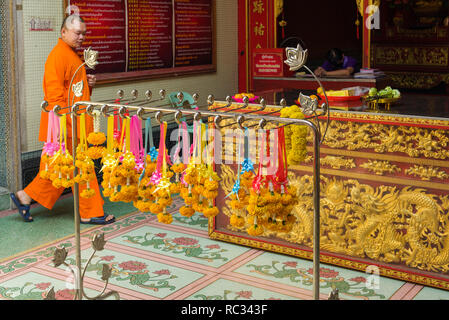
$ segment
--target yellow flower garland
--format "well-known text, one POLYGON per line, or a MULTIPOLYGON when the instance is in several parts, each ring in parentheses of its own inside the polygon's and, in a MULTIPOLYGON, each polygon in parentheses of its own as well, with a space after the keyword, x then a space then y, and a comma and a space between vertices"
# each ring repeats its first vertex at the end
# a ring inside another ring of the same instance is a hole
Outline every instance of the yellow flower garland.
MULTIPOLYGON (((307 127, 303 125, 293 125, 285 127, 285 138, 287 153, 287 158, 288 164, 294 165, 300 163, 306 158, 307 154, 306 146, 307 144, 307 127)), ((305 117, 300 108, 296 105, 293 105, 289 107, 282 108, 280 112, 281 117, 287 118, 304 119, 305 117)))

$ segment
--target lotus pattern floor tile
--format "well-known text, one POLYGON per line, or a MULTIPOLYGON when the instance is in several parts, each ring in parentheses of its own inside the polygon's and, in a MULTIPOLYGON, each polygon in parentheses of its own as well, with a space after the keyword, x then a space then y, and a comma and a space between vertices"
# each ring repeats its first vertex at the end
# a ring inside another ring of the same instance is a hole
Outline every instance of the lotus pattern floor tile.
MULTIPOLYGON (((56 300, 73 300, 75 292, 72 283, 37 273, 38 272, 27 272, 27 273, 6 281, 0 283, 0 300, 42 300, 46 297, 47 293, 53 286, 54 289, 56 300)), ((99 294, 99 292, 88 288, 83 288, 88 296, 95 296, 99 294)), ((111 297, 107 299, 114 299, 111 297)))
POLYGON ((173 224, 175 225, 179 225, 188 227, 194 229, 206 231, 208 230, 208 219, 204 217, 201 213, 196 213, 191 217, 188 218, 183 216, 178 212, 174 212, 176 213, 172 213, 173 219, 173 224))
POLYGON ((194 293, 184 300, 287 300, 298 299, 297 297, 286 295, 249 285, 226 279, 217 279, 217 280, 194 293))
MULTIPOLYGON (((381 277, 376 277, 360 272, 328 265, 320 264, 320 293, 328 295, 334 287, 339 289, 340 299, 385 300, 394 294, 405 282, 397 280, 381 277), (372 279, 379 282, 368 282, 372 279)), ((262 279, 281 283, 305 289, 312 290, 313 286, 313 265, 312 261, 266 252, 233 271, 235 272, 262 279)))
MULTIPOLYGON (((146 295, 158 298, 164 298, 205 276, 205 274, 140 257, 112 250, 105 249, 97 252, 88 267, 85 276, 97 280, 101 278, 103 268, 103 264, 108 264, 113 271, 108 283, 142 293, 146 295)), ((92 253, 92 249, 81 250, 82 263, 83 267, 92 253)), ((71 264, 75 265, 75 259, 73 255, 65 261, 71 261, 71 264)))
POLYGON ((200 264, 218 268, 244 253, 250 250, 250 248, 240 246, 211 240, 211 239, 184 233, 176 232, 151 226, 143 226, 139 228, 123 235, 109 239, 108 242, 114 243, 161 254, 180 259, 194 262, 200 264))
POLYGON ((447 291, 435 288, 427 287, 423 287, 419 292, 413 299, 414 300, 449 300, 449 292, 447 291))

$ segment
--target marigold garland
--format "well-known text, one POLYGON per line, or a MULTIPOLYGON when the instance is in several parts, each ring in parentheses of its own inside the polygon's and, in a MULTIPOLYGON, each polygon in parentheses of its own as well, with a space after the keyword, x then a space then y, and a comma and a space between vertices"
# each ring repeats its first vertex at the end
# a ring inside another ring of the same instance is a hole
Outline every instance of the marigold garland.
MULTIPOLYGON (((306 146, 307 144, 307 127, 304 125, 294 125, 285 127, 285 140, 287 151, 287 156, 288 164, 291 165, 299 164, 301 162, 306 158, 307 154, 306 146)), ((282 108, 280 112, 281 117, 287 118, 304 119, 305 117, 301 110, 299 106, 293 105, 289 107, 282 108)))
POLYGON ((100 131, 99 115, 98 112, 94 112, 94 131, 89 133, 87 137, 87 142, 91 145, 87 150, 90 158, 93 159, 98 159, 102 157, 106 149, 103 145, 106 141, 106 137, 104 133, 100 131))

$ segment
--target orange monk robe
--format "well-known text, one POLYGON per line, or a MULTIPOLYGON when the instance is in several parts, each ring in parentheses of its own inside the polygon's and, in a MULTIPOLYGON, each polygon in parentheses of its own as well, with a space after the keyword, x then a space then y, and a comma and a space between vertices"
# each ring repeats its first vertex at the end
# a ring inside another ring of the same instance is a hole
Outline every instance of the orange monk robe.
MULTIPOLYGON (((46 61, 43 84, 44 98, 49 104, 46 110, 53 110, 54 105, 58 105, 62 108, 67 107, 69 88, 73 76, 77 70, 83 63, 75 51, 60 38, 57 44, 50 53, 46 61)), ((46 208, 51 209, 64 190, 64 188, 54 188, 50 180, 42 179, 39 174, 34 179, 24 190, 30 197, 46 208)), ((88 199, 81 197, 79 199, 79 209, 81 218, 85 218, 100 217, 104 215, 103 207, 104 201, 101 195, 97 180, 93 179, 90 183, 90 187, 95 190, 95 196, 88 199)), ((78 97, 71 91, 70 94, 70 105, 78 101, 90 101, 90 91, 87 80, 86 71, 83 65, 77 72, 71 86, 78 84, 83 86, 82 95, 78 97)), ((42 111, 41 116, 39 136, 39 141, 47 141, 47 136, 48 116, 47 112, 42 111)), ((67 118, 67 145, 69 152, 73 155, 71 141, 72 132, 71 119, 69 115, 67 118)), ((93 130, 93 122, 92 117, 86 115, 86 126, 87 134, 93 130)), ((86 185, 80 185, 80 194, 86 185)), ((40 171, 45 167, 41 162, 40 171)), ((78 138, 79 136, 79 116, 78 119, 78 138)), ((69 112, 67 108, 61 112, 69 112)))

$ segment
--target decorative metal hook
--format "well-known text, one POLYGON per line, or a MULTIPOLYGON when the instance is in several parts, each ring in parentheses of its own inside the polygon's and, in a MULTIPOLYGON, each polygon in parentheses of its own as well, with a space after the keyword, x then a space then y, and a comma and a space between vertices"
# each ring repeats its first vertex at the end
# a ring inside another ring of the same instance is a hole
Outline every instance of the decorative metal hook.
POLYGON ((61 111, 61 107, 59 105, 55 105, 53 109, 54 114, 55 114, 60 117, 61 115, 58 113, 61 111))
POLYGON ((108 114, 109 106, 106 104, 100 107, 100 112, 104 115, 102 116, 107 117, 110 115, 108 114))
POLYGON ((94 106, 90 104, 86 107, 86 113, 91 116, 93 117, 94 116, 93 112, 94 110, 94 106))
POLYGON ((121 106, 119 109, 119 116, 124 119, 127 118, 126 113, 128 113, 128 109, 124 106, 121 106))
POLYGON ((138 90, 134 89, 131 91, 132 98, 131 100, 133 101, 137 99, 138 95, 138 90))
POLYGON ((42 111, 49 113, 47 112, 50 112, 46 109, 48 106, 49 105, 47 101, 43 100, 45 101, 42 101, 41 106, 42 111))
POLYGON ((179 105, 180 104, 183 102, 184 98, 184 94, 182 92, 178 92, 177 97, 179 105))
POLYGON ((162 113, 161 111, 157 111, 155 115, 155 117, 156 121, 160 124, 162 124, 162 119, 161 121, 162 113))
POLYGON ((230 107, 232 104, 232 98, 231 96, 227 96, 225 99, 227 102, 228 103, 224 106, 219 107, 215 108, 212 108, 211 111, 215 111, 221 109, 230 107))
POLYGON ((174 116, 175 120, 178 125, 181 125, 182 121, 181 119, 182 115, 182 112, 181 111, 177 111, 174 116))
POLYGON ((219 115, 218 115, 214 117, 214 122, 215 126, 217 129, 221 128, 220 123, 222 121, 222 117, 219 115))
POLYGON ((193 118, 195 122, 196 121, 200 121, 202 117, 202 116, 200 112, 196 112, 198 113, 195 113, 193 118))
POLYGON ((274 111, 267 113, 264 114, 264 116, 266 116, 271 115, 276 113, 280 113, 280 110, 285 107, 286 107, 287 103, 285 99, 283 97, 280 101, 280 103, 281 109, 279 110, 274 111))
POLYGON ((238 116, 237 121, 237 123, 239 127, 241 130, 245 130, 244 126, 243 128, 243 124, 245 121, 245 117, 243 115, 239 115, 241 116, 238 116))
POLYGON ((152 97, 152 92, 151 90, 147 90, 145 93, 145 95, 148 101, 151 101, 152 97))
POLYGON ((138 119, 145 120, 144 115, 145 113, 144 108, 140 107, 137 111, 137 116, 140 118, 138 119))
POLYGON ((199 96, 200 97, 198 93, 194 93, 192 96, 192 97, 194 101, 194 105, 198 105, 197 104, 199 100, 199 96))

